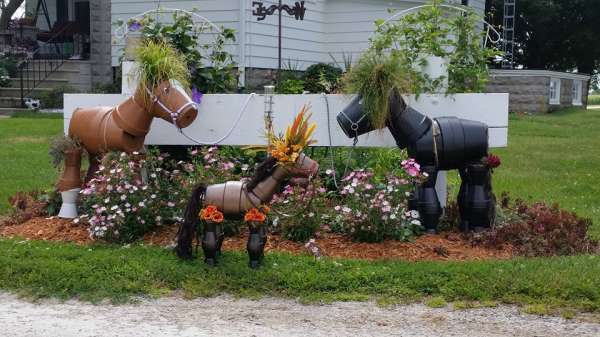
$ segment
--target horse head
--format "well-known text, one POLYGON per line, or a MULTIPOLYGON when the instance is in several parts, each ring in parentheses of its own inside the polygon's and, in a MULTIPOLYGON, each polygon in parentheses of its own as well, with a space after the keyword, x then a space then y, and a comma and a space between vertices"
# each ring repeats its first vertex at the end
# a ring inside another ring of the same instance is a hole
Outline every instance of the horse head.
MULTIPOLYGON (((150 100, 149 101, 148 111, 153 117, 157 117, 175 125, 179 128, 184 128, 190 125, 196 119, 198 112, 197 103, 195 103, 182 85, 177 80, 162 81, 160 84, 151 90, 149 88, 145 88, 147 96, 150 100)), ((145 90, 143 88, 139 90, 145 90)))

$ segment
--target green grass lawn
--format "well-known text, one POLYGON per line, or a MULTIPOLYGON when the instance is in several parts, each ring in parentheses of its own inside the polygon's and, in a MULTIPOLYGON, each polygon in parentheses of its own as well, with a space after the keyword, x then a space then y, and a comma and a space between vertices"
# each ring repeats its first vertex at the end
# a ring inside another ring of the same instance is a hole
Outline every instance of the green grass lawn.
POLYGON ((219 266, 212 268, 205 266, 200 259, 189 262, 179 261, 171 251, 156 247, 134 246, 127 248, 104 246, 84 246, 34 241, 0 240, 0 287, 26 296, 39 297, 53 296, 64 299, 75 297, 85 300, 96 301, 106 298, 119 302, 138 295, 165 295, 175 290, 183 290, 186 297, 213 296, 224 292, 243 297, 280 296, 299 299, 308 302, 327 302, 337 300, 365 300, 374 298, 384 305, 440 296, 446 301, 494 301, 526 305, 533 304, 553 308, 569 307, 586 311, 600 311, 600 256, 586 256, 538 259, 516 259, 508 261, 462 262, 451 263, 437 262, 420 262, 416 263, 383 261, 377 262, 324 259, 318 260, 308 256, 294 256, 286 254, 267 254, 263 266, 257 270, 248 269, 246 254, 239 252, 226 252, 219 266))
POLYGON ((600 95, 591 95, 589 96, 588 97, 588 105, 600 105, 600 95))
POLYGON ((62 130, 62 115, 36 114, 18 115, 19 118, 6 118, 0 119, 0 215, 8 210, 8 197, 19 191, 24 191, 49 188, 57 177, 57 171, 51 166, 48 154, 48 149, 51 138, 59 134, 62 130))
POLYGON ((523 117, 511 116, 509 130, 509 148, 493 150, 502 158, 503 164, 494 173, 494 187, 497 194, 505 190, 515 197, 559 203, 561 207, 574 211, 578 214, 592 219, 593 223, 591 235, 596 238, 600 237, 600 110, 569 109, 560 112, 542 116, 523 117))

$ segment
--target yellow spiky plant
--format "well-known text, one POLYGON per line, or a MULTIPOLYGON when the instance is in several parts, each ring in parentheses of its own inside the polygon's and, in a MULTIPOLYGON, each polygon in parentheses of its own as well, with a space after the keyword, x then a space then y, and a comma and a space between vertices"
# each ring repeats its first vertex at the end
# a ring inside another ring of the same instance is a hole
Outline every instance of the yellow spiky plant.
POLYGON ((293 124, 288 126, 284 135, 280 135, 276 136, 272 134, 268 135, 270 145, 269 149, 270 155, 277 159, 278 163, 282 165, 294 165, 297 158, 307 146, 309 146, 317 142, 311 138, 313 133, 316 128, 316 123, 309 123, 309 120, 312 115, 309 111, 311 107, 305 104, 295 118, 293 124))

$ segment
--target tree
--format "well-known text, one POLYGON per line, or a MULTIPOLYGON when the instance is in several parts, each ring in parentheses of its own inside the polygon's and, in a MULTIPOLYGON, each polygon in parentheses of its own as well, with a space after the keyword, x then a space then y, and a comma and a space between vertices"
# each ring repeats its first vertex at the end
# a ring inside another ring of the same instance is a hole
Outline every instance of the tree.
MULTIPOLYGON (((600 45, 598 41, 600 34, 600 1, 596 0, 517 0, 516 5, 515 60, 517 64, 521 64, 526 68, 564 71, 576 69, 580 72, 591 74, 600 67, 600 45)), ((488 0, 486 6, 489 21, 496 26, 502 26, 504 0, 488 0)))
POLYGON ((1 14, 0 15, 0 31, 8 29, 8 26, 13 15, 22 4, 25 0, 9 0, 8 2, 2 10, 1 14))

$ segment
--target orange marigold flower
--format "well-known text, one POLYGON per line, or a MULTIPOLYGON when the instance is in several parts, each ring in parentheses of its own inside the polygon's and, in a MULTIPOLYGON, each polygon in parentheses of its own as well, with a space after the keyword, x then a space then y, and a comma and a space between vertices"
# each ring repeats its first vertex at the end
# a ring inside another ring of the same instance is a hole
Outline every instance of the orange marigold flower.
POLYGON ((218 211, 217 207, 213 205, 209 205, 205 207, 205 209, 207 212, 207 213, 212 215, 214 212, 218 211))
POLYGON ((257 222, 263 222, 267 219, 266 218, 265 214, 259 213, 255 214, 255 215, 253 220, 257 222))
POLYGON ((222 212, 218 211, 214 211, 216 212, 212 213, 211 218, 210 220, 216 223, 220 223, 224 220, 224 216, 222 212))

